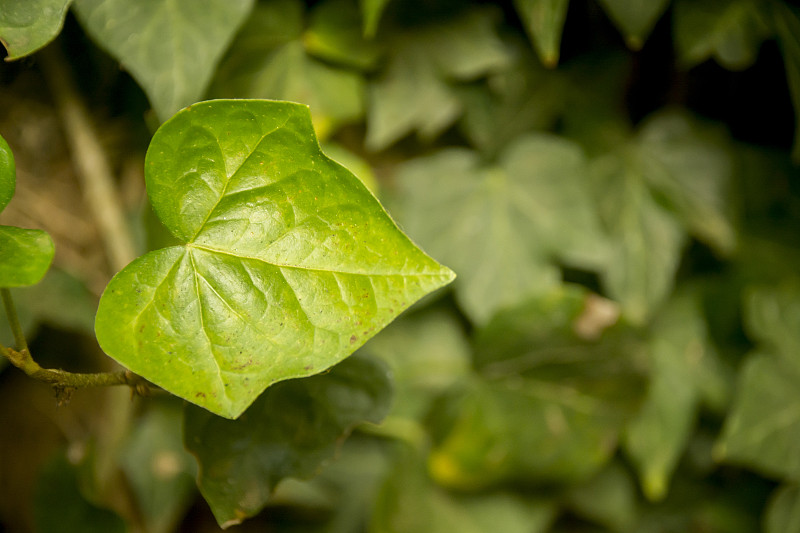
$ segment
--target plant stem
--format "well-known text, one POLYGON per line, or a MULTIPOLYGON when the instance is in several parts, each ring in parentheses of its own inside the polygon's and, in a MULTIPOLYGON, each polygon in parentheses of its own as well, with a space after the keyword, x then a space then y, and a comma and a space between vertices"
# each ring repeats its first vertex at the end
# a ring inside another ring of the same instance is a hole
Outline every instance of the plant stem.
POLYGON ((17 349, 23 351, 27 351, 28 347, 10 292, 9 288, 0 288, 0 294, 2 298, 5 311, 10 327, 14 337, 17 349))

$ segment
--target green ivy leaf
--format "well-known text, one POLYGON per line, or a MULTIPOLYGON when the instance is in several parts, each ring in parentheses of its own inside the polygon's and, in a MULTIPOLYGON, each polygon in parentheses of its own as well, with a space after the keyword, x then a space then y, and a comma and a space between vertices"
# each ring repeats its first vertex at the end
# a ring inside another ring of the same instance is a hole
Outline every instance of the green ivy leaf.
POLYGON ((8 54, 6 61, 14 60, 29 55, 42 48, 52 41, 60 33, 69 6, 72 0, 27 0, 23 2, 16 0, 0 0, 0 40, 6 48, 8 54))
POLYGON ((514 0, 516 9, 526 28, 544 65, 552 68, 558 64, 562 31, 566 17, 569 0, 514 0))
POLYGON ((792 156, 795 161, 800 161, 800 11, 794 7, 782 2, 771 3, 773 15, 773 25, 776 29, 784 60, 785 68, 796 119, 795 137, 792 156))
POLYGON ((785 485, 776 490, 770 500, 764 519, 764 529, 765 533, 791 533, 800 529, 800 486, 794 484, 790 485, 785 485))
POLYGON ((518 302, 533 294, 541 294, 561 282, 557 260, 591 270, 602 265, 606 251, 604 235, 598 231, 599 223, 589 190, 585 158, 578 146, 562 138, 544 134, 520 137, 502 153, 496 166, 484 166, 475 153, 465 149, 451 149, 406 163, 397 176, 400 214, 407 232, 446 261, 452 263, 461 276, 456 286, 459 303, 471 319, 478 323, 485 323, 496 310, 518 302))
POLYGON ((620 462, 612 462, 587 482, 569 490, 566 495, 566 503, 570 510, 581 516, 607 527, 609 531, 621 532, 635 530, 632 526, 635 522, 637 511, 637 492, 635 483, 628 471, 620 462))
POLYGON ((792 361, 772 354, 757 353, 751 356, 740 371, 736 397, 724 425, 722 436, 716 448, 717 457, 728 462, 746 465, 768 475, 796 482, 800 480, 800 458, 796 452, 800 431, 800 390, 797 385, 800 381, 800 361, 795 353, 792 361))
POLYGON ((269 389, 237 421, 229 421, 193 407, 187 408, 185 423, 185 442, 187 449, 196 456, 200 466, 198 485, 220 525, 225 527, 239 523, 245 518, 255 515, 265 505, 277 483, 287 477, 309 477, 317 471, 322 463, 332 457, 341 439, 358 423, 365 421, 377 423, 385 416, 390 404, 391 386, 385 367, 369 359, 356 356, 343 362, 324 375, 281 383, 269 389))
POLYGON ((101 298, 96 321, 97 339, 105 352, 128 368, 169 391, 224 417, 237 418, 270 383, 319 373, 345 358, 416 300, 453 280, 454 274, 424 254, 396 226, 376 200, 356 177, 320 153, 306 107, 297 103, 263 101, 214 101, 201 103, 181 111, 157 131, 147 152, 145 174, 150 201, 163 224, 184 244, 151 252, 141 257, 115 276, 101 298))
POLYGON ((184 0, 141 0, 132 4, 126 0, 76 0, 74 6, 77 17, 88 34, 126 68, 143 88, 161 121, 165 121, 179 109, 202 98, 219 61, 234 35, 251 10, 254 0, 209 0, 199 9, 195 2, 184 0))
MULTIPOLYGON (((431 471, 438 482, 459 488, 473 488, 511 481, 527 481, 563 483, 587 480, 605 464, 614 452, 621 428, 639 406, 644 392, 644 373, 640 344, 625 327, 617 326, 593 331, 589 336, 582 325, 595 311, 590 298, 580 289, 568 287, 497 313, 490 323, 479 331, 475 346, 475 364, 487 380, 472 383, 448 396, 439 406, 432 420, 438 430, 431 460, 431 471)), ((614 321, 605 319, 606 326, 614 321)))
MULTIPOLYGON (((54 253, 54 246, 51 238, 47 233, 41 230, 26 229, 10 226, 0 226, 0 287, 16 287, 36 284, 49 269, 54 253)), ((12 197, 15 189, 16 176, 13 155, 6 141, 0 136, 0 212, 4 209, 12 197)))
POLYGON ((669 4, 670 0, 651 0, 644 2, 640 0, 598 0, 615 25, 625 37, 628 46, 635 51, 641 49, 654 26, 669 4))
POLYGON ((705 360, 714 357, 704 317, 694 294, 683 292, 671 300, 656 320, 648 343, 652 378, 643 406, 626 428, 623 444, 625 450, 638 470, 644 494, 651 500, 660 500, 666 496, 672 475, 690 437, 699 406, 702 383, 707 377, 703 369, 710 366, 705 360))
POLYGON ((195 481, 196 465, 193 457, 184 449, 182 437, 183 411, 180 402, 154 402, 133 427, 132 431, 120 454, 121 466, 136 498, 138 509, 150 533, 168 533, 173 531, 184 512, 188 509, 195 494, 195 481))
POLYGON ((687 69, 713 57, 722 66, 731 70, 743 70, 755 62, 762 41, 769 36, 770 31, 764 5, 754 0, 677 0, 674 7, 673 35, 680 61, 687 69))
POLYGON ((209 92, 216 97, 261 98, 294 101, 310 105, 316 131, 323 138, 339 125, 362 118, 364 111, 364 80, 358 72, 332 66, 309 55, 304 37, 304 4, 298 0, 271 0, 258 4, 221 63, 209 92))
POLYGON ((507 66, 511 59, 510 54, 496 35, 492 11, 471 10, 444 23, 431 25, 396 35, 387 44, 389 55, 386 68, 380 78, 374 83, 370 92, 366 144, 372 151, 385 148, 409 133, 416 130, 424 141, 433 139, 456 121, 462 112, 462 105, 453 85, 453 81, 470 81, 507 66))

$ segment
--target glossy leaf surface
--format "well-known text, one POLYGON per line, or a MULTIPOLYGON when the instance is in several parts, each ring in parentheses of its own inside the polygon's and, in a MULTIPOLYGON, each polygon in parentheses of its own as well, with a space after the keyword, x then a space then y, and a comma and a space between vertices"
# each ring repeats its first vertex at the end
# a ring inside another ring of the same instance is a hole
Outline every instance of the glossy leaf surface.
POLYGON ((68 7, 72 0, 26 0, 21 2, 17 0, 0 0, 0 40, 6 48, 8 53, 6 60, 18 59, 32 53, 45 46, 55 38, 62 28, 68 7))
POLYGON ((483 166, 476 153, 463 149, 451 149, 406 163, 397 177, 400 194, 399 214, 408 233, 446 262, 452 263, 461 276, 455 287, 459 300, 469 317, 478 323, 486 322, 498 308, 516 303, 528 296, 545 292, 558 283, 560 275, 556 260, 590 269, 601 266, 606 252, 604 235, 598 231, 599 224, 589 191, 585 159, 577 145, 558 137, 540 134, 522 137, 505 149, 498 166, 483 166))
POLYGON ((269 385, 280 380, 317 374, 345 358, 416 300, 453 280, 454 274, 424 254, 396 226, 377 201, 356 177, 321 153, 305 105, 269 101, 215 101, 198 104, 183 111, 161 127, 150 144, 145 169, 148 192, 155 211, 167 228, 184 244, 147 253, 117 274, 103 293, 95 327, 101 348, 123 365, 169 391, 225 417, 235 418, 269 385))
POLYGON ((126 0, 76 0, 74 6, 79 21, 98 45, 105 49, 129 71, 145 91, 160 120, 164 121, 180 109, 202 98, 219 60, 252 7, 254 0, 211 0, 204 3, 201 10, 192 0, 143 0, 131 3, 126 0))
POLYGON ((265 505, 279 480, 288 477, 308 477, 316 473, 323 463, 333 456, 339 442, 355 424, 366 421, 378 423, 388 411, 391 397, 391 386, 385 366, 369 359, 355 356, 336 366, 328 374, 281 383, 269 389, 236 421, 226 420, 191 406, 186 412, 185 429, 185 445, 196 456, 200 466, 198 485, 220 525, 227 527, 255 514, 265 505))
MULTIPOLYGON (((47 233, 41 230, 26 229, 10 226, 0 226, 0 287, 15 287, 32 285, 38 282, 47 271, 52 261, 54 253, 54 246, 51 238, 47 233)), ((4 209, 13 196, 15 188, 16 174, 13 155, 7 143, 0 136, 0 212, 4 209)))
POLYGON ((543 63, 549 67, 553 67, 559 63, 561 36, 566 17, 569 0, 515 0, 516 9, 524 23, 528 32, 543 63))

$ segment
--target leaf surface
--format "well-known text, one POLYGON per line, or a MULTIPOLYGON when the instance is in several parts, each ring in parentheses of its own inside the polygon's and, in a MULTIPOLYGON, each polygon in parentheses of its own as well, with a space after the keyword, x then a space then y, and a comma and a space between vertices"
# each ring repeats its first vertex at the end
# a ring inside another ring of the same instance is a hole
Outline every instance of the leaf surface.
POLYGON ((211 0, 204 3, 201 10, 193 0, 143 0, 132 3, 126 0, 75 0, 75 13, 87 33, 126 68, 145 91, 159 118, 163 122, 180 109, 202 98, 219 61, 239 27, 243 23, 253 4, 253 0, 211 0))
POLYGON ((61 30, 69 6, 72 0, 28 0, 21 2, 17 0, 0 0, 0 40, 8 51, 7 61, 17 59, 29 55, 42 48, 54 39, 61 30))
POLYGON ((397 177, 399 192, 399 214, 408 233, 447 262, 452 263, 461 276, 456 286, 459 302, 470 318, 484 324, 498 308, 517 303, 527 296, 544 293, 561 280, 557 260, 588 269, 599 267, 604 260, 606 237, 598 231, 599 223, 589 190, 585 158, 576 144, 554 136, 539 134, 522 137, 504 151, 497 166, 484 166, 475 153, 465 149, 450 149, 406 163, 397 177))
POLYGON ((559 63, 561 36, 566 17, 569 0, 514 0, 515 7, 527 30, 544 65, 553 67, 559 63))
POLYGON ((185 427, 185 445, 196 457, 200 466, 198 485, 220 525, 224 527, 236 524, 260 511, 281 479, 288 477, 310 477, 334 454, 339 442, 355 424, 366 421, 378 423, 388 411, 391 395, 391 384, 384 366, 369 359, 355 356, 336 366, 328 374, 281 383, 269 389, 236 421, 226 420, 191 406, 186 410, 185 427))
POLYGON ((451 281, 455 275, 423 253, 398 228, 358 178, 320 153, 306 107, 299 104, 267 101, 214 101, 193 105, 163 125, 155 135, 147 152, 145 174, 150 201, 163 224, 184 244, 158 250, 142 256, 114 277, 101 298, 96 323, 97 338, 104 351, 129 369, 173 393, 225 417, 236 418, 270 383, 319 373, 348 356, 416 300, 451 281))

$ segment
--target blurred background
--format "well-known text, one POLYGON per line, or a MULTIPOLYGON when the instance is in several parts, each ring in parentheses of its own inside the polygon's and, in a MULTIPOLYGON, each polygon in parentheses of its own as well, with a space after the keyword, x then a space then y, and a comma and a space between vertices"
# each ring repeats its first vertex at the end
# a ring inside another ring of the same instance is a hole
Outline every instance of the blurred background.
MULTIPOLYGON (((454 284, 412 308, 359 350, 358 365, 384 365, 391 371, 393 395, 382 398, 383 423, 340 428, 316 449, 313 465, 232 479, 259 494, 232 531, 391 532, 800 532, 800 147, 795 124, 800 102, 800 9, 786 0, 508 0, 238 0, 234 1, 0 0, 0 34, 9 55, 0 67, 0 133, 12 148, 17 168, 16 195, 0 216, 0 224, 45 229, 57 244, 54 265, 41 284, 12 291, 35 358, 42 366, 98 372, 112 367, 93 339, 94 315, 99 297, 111 276, 137 255, 175 242, 149 207, 143 177, 144 154, 156 127, 184 106, 210 98, 266 98, 307 103, 324 152, 362 179, 416 244, 459 275, 454 284)), ((198 478, 206 450, 185 451, 182 402, 165 395, 132 399, 129 391, 81 390, 60 407, 49 387, 0 362, 0 531, 215 531, 241 495, 215 493, 198 478)), ((289 439, 250 438, 242 439, 263 465, 277 454, 308 459, 289 439)), ((274 403, 289 402, 302 413, 325 408, 288 386, 275 386, 274 403)), ((5 321, 0 321, 0 345, 15 344, 5 321)))

